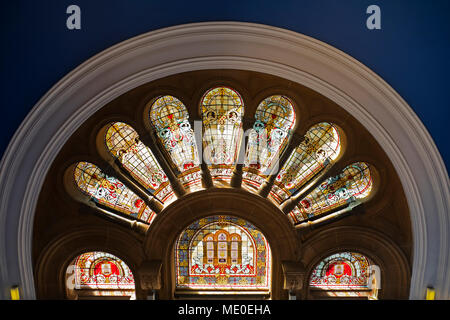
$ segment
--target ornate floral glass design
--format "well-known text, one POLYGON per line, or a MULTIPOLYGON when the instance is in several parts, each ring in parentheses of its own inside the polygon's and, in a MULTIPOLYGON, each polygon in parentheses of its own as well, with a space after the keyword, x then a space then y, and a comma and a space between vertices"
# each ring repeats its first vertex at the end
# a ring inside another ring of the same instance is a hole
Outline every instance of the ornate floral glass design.
POLYGON ((150 120, 156 131, 158 137, 171 159, 176 168, 180 172, 179 177, 185 187, 193 191, 197 190, 201 188, 201 175, 199 165, 199 160, 197 146, 194 133, 189 122, 189 115, 187 110, 181 101, 174 97, 166 95, 158 98, 153 103, 150 110, 150 120))
POLYGON ((255 114, 255 121, 253 127, 250 132, 248 142, 246 153, 245 165, 243 169, 243 184, 258 190, 261 184, 261 176, 264 180, 270 173, 287 144, 291 130, 295 123, 295 112, 291 102, 287 97, 280 95, 274 95, 263 100, 259 105, 255 114), (257 174, 260 178, 254 179, 257 174))
POLYGON ((315 189, 300 201, 293 211, 289 212, 289 216, 295 224, 296 223, 313 218, 333 209, 352 203, 357 199, 362 199, 368 196, 372 189, 373 182, 369 167, 365 162, 359 162, 348 166, 338 175, 327 179, 323 182, 315 189))
POLYGON ((135 289, 135 281, 132 273, 129 267, 121 260, 115 256, 104 252, 88 252, 80 255, 75 259, 73 273, 74 290, 97 290, 94 295, 110 295, 123 296, 132 295, 135 289))
POLYGON ((212 216, 195 221, 183 231, 176 243, 175 261, 176 269, 176 289, 215 290, 257 290, 266 291, 270 290, 271 258, 270 248, 263 234, 253 225, 242 219, 229 216, 212 216))
MULTIPOLYGON (((374 270, 380 270, 367 257, 359 253, 353 252, 341 252, 329 256, 321 261, 314 269, 310 278, 309 286, 312 290, 316 289, 336 291, 366 291, 366 294, 357 294, 357 296, 365 296, 374 299, 376 299, 378 285, 376 284, 376 280, 380 281, 379 276, 374 274, 374 270)), ((347 296, 353 295, 350 292, 347 296)))
POLYGON ((209 168, 213 181, 219 184, 224 181, 229 182, 232 175, 234 166, 241 142, 242 136, 242 120, 244 109, 242 98, 235 90, 225 87, 217 87, 206 92, 201 101, 203 128, 203 148, 204 158, 208 163, 209 168))
POLYGON ((85 162, 79 162, 74 170, 74 178, 77 185, 83 193, 91 197, 92 200, 98 203, 132 217, 143 221, 147 223, 151 223, 156 215, 145 203, 144 201, 117 179, 106 175, 96 166, 91 163, 85 162))
POLYGON ((318 173, 323 171, 330 167, 330 166, 339 155, 341 148, 340 138, 338 130, 335 126, 329 123, 323 122, 310 128, 299 145, 292 153, 277 175, 276 180, 270 194, 271 199, 280 204, 289 198, 307 182, 314 178, 318 173))
POLYGON ((164 203, 169 203, 175 199, 173 191, 166 175, 156 160, 150 149, 139 140, 139 135, 132 127, 125 123, 121 122, 116 122, 110 125, 106 133, 105 140, 108 149, 112 155, 120 161, 123 166, 131 175, 135 179, 157 198, 164 203))

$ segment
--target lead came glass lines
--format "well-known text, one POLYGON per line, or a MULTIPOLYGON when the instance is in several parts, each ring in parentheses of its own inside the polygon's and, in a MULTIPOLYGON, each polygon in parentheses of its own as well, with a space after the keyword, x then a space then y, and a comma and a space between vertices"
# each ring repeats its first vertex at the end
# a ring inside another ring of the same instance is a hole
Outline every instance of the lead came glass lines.
POLYGON ((368 258, 360 253, 352 252, 341 252, 329 256, 320 262, 313 271, 310 280, 310 287, 326 290, 360 290, 369 289, 368 283, 370 274, 369 273, 369 268, 372 264, 368 258))
POLYGON ((80 190, 89 196, 96 202, 130 216, 148 223, 152 222, 156 215, 150 208, 148 208, 144 201, 123 184, 123 183, 114 177, 107 176, 96 166, 87 162, 79 162, 75 168, 74 173, 74 178, 76 183, 80 190))
POLYGON ((121 162, 126 170, 141 184, 149 191, 157 197, 161 202, 170 202, 174 200, 174 196, 173 191, 169 183, 166 175, 156 160, 150 149, 140 141, 137 132, 130 126, 122 122, 112 123, 106 133, 105 142, 111 154, 121 162))
POLYGON ((121 260, 115 256, 104 252, 88 252, 82 254, 76 258, 75 265, 75 289, 91 289, 134 290, 135 288, 135 283, 133 275, 128 266, 121 260))
POLYGON ((333 125, 329 123, 324 122, 316 125, 309 129, 305 135, 303 140, 299 145, 292 153, 278 174, 274 185, 270 194, 271 199, 275 200, 279 204, 286 200, 295 192, 307 182, 311 180, 318 173, 329 167, 339 155, 341 149, 340 138, 337 128, 333 125))
POLYGON ((199 160, 197 146, 194 133, 189 122, 189 115, 187 110, 181 101, 174 97, 166 95, 158 98, 153 102, 150 112, 150 120, 156 131, 158 137, 171 159, 173 163, 180 173, 179 176, 185 187, 193 191, 201 189, 201 175, 199 165, 199 160))
POLYGON ((201 101, 202 110, 203 132, 203 148, 204 158, 208 163, 211 175, 214 182, 219 184, 224 181, 229 182, 232 174, 242 137, 242 118, 244 110, 242 98, 235 90, 225 87, 219 87, 208 90, 201 101))
POLYGON ((183 231, 176 243, 175 261, 176 269, 176 289, 215 290, 259 290, 266 291, 270 289, 271 256, 269 246, 264 236, 255 226, 240 218, 227 216, 210 216, 196 221, 183 231))
POLYGON ((338 175, 327 179, 323 182, 315 189, 300 201, 298 205, 288 214, 295 224, 322 214, 333 209, 344 205, 349 204, 357 199, 362 199, 368 196, 372 189, 373 182, 369 167, 365 162, 359 162, 348 166, 338 175))
POLYGON ((243 169, 243 181, 246 186, 256 189, 260 188, 260 183, 259 179, 253 179, 251 173, 256 174, 265 178, 270 172, 286 146, 292 129, 295 123, 295 112, 291 102, 287 97, 280 95, 274 95, 265 99, 259 104, 255 114, 255 121, 253 127, 250 132, 246 153, 245 165, 243 169))

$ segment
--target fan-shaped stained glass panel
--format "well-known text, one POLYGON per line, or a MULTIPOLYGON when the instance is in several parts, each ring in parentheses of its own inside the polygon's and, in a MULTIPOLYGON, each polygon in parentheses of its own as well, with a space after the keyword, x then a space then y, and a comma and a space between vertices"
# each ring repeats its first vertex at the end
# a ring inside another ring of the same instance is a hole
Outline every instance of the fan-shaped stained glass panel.
POLYGON ((341 149, 340 136, 337 128, 333 125, 329 123, 324 122, 316 125, 309 129, 304 138, 297 148, 293 151, 288 159, 279 172, 270 194, 271 198, 279 204, 286 200, 307 182, 332 164, 339 154, 341 149))
POLYGON ((365 198, 371 192, 373 183, 369 167, 365 162, 359 162, 348 166, 338 175, 327 179, 309 194, 301 200, 296 207, 289 215, 295 223, 315 217, 333 209, 350 203, 358 199, 365 198))
POLYGON ((156 214, 149 208, 147 206, 144 201, 123 184, 123 183, 114 177, 106 176, 98 167, 91 163, 85 162, 79 162, 75 168, 74 173, 74 178, 77 185, 81 191, 89 196, 96 202, 137 219, 141 220, 147 223, 151 223, 155 217, 156 214))
POLYGON ((259 105, 255 114, 255 122, 249 134, 243 177, 243 182, 248 186, 259 189, 260 185, 259 179, 253 179, 251 173, 265 177, 270 173, 287 144, 291 130, 295 122, 295 112, 292 103, 287 97, 280 95, 274 95, 263 100, 259 105))
POLYGON ((208 163, 213 181, 230 181, 242 137, 242 120, 244 109, 242 98, 235 90, 225 87, 218 87, 207 91, 203 98, 201 103, 202 109, 203 133, 203 148, 204 158, 208 163))
POLYGON ((183 184, 192 191, 196 190, 201 188, 201 175, 199 165, 199 160, 197 146, 194 133, 189 122, 189 115, 187 109, 181 101, 172 96, 162 96, 155 100, 151 106, 150 115, 150 120, 156 131, 158 137, 170 157, 172 162, 180 173, 179 177, 183 184))
POLYGON ((150 149, 139 140, 139 135, 132 127, 125 123, 119 122, 112 123, 106 133, 105 141, 108 148, 112 155, 120 161, 125 169, 142 185, 162 202, 170 202, 174 200, 174 194, 167 177, 158 163, 150 149))

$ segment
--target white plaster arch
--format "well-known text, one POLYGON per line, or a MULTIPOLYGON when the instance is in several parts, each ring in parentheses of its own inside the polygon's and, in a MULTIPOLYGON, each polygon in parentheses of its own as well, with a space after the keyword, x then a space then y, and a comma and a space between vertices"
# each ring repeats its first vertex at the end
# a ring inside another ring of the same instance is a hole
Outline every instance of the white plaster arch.
POLYGON ((236 22, 208 22, 190 24, 160 29, 129 39, 102 52, 82 64, 59 81, 33 108, 14 135, 0 163, 0 272, 1 298, 9 298, 9 287, 14 284, 20 285, 22 298, 33 299, 35 295, 31 253, 34 212, 40 189, 52 161, 73 132, 97 110, 118 96, 144 83, 181 72, 207 69, 238 69, 268 73, 305 85, 331 99, 355 116, 368 130, 384 149, 399 174, 410 207, 414 246, 410 299, 424 299, 427 286, 435 287, 437 299, 450 299, 450 293, 449 216, 450 198, 448 174, 440 155, 430 135, 410 107, 385 81, 352 57, 322 42, 295 32, 264 25, 236 22))

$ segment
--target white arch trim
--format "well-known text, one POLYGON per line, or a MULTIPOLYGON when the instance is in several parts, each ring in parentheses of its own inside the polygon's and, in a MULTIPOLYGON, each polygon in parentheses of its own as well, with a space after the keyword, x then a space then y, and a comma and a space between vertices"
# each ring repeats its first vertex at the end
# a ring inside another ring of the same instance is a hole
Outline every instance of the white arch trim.
POLYGON ((1 298, 9 298, 9 286, 16 284, 20 285, 22 298, 33 299, 35 294, 31 253, 34 212, 45 176, 53 160, 72 133, 97 110, 118 96, 144 83, 181 72, 206 69, 238 69, 269 73, 305 85, 334 101, 356 117, 369 131, 384 149, 398 172, 407 197, 412 221, 414 248, 410 299, 424 299, 427 286, 435 287, 437 299, 449 299, 450 278, 449 269, 449 211, 450 203, 448 174, 434 142, 421 122, 405 101, 384 81, 372 71, 348 55, 320 41, 294 32, 265 25, 234 22, 210 22, 189 24, 162 29, 138 36, 107 49, 85 62, 63 78, 34 106, 13 137, 0 163, 0 271, 1 298))

